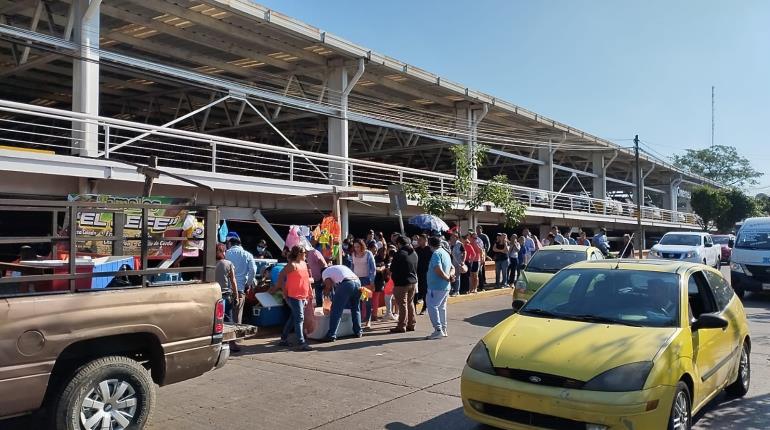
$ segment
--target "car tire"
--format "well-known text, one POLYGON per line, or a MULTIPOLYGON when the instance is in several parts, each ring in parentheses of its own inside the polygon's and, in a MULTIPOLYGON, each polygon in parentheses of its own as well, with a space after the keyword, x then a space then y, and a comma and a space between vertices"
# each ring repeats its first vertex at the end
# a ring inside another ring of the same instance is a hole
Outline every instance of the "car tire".
POLYGON ((745 396, 750 388, 751 371, 750 354, 750 349, 747 343, 744 343, 741 352, 737 377, 735 381, 726 387, 725 391, 729 396, 737 398, 745 396))
POLYGON ((142 429, 149 422, 155 401, 155 387, 149 372, 136 361, 123 356, 110 356, 94 360, 80 367, 63 387, 58 397, 52 418, 56 424, 50 427, 59 430, 94 430, 99 428, 103 419, 111 419, 112 429, 142 429))
POLYGON ((720 270, 721 270, 721 261, 722 260, 718 259, 716 261, 715 269, 720 270))
POLYGON ((689 388, 683 381, 679 381, 677 385, 671 408, 667 429, 670 430, 690 430, 692 420, 691 411, 691 396, 689 388))

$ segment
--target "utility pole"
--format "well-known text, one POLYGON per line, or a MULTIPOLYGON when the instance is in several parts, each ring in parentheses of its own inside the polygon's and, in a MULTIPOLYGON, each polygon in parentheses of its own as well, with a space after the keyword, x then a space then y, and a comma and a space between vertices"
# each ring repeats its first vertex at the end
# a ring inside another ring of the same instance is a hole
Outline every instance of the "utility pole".
POLYGON ((637 220, 637 237, 636 241, 638 246, 637 247, 641 255, 644 242, 643 238, 642 221, 641 222, 642 217, 643 187, 643 180, 640 161, 639 138, 636 134, 634 139, 635 157, 636 185, 637 220))
POLYGON ((714 143, 715 130, 715 88, 716 87, 712 86, 711 90, 711 103, 712 117, 711 138, 711 146, 713 149, 715 142, 714 143))

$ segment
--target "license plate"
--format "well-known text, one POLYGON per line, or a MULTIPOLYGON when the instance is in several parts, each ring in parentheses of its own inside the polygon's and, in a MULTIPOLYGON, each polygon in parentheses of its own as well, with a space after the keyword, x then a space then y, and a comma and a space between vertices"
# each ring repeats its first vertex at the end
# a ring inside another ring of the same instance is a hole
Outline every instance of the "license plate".
POLYGON ((770 283, 763 283, 762 286, 763 290, 770 290, 770 283))

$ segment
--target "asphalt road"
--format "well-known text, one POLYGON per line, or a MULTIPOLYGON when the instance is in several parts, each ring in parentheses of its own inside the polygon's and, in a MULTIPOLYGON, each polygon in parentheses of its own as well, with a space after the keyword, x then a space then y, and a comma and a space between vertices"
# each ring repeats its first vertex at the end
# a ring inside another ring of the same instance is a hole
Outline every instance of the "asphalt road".
MULTIPOLYGON (((397 335, 386 333, 393 323, 377 323, 374 331, 359 339, 344 339, 332 344, 320 344, 311 352, 295 352, 276 346, 273 340, 251 340, 224 368, 195 379, 159 389, 157 407, 149 430, 170 429, 207 430, 215 428, 318 429, 370 429, 479 430, 484 429, 463 416, 459 394, 459 376, 467 354, 488 329, 510 314, 510 296, 496 296, 450 305, 449 338, 433 341, 422 340, 430 331, 427 316, 419 317, 417 332, 397 335)), ((748 295, 745 303, 753 335, 752 368, 752 387, 747 397, 731 401, 721 395, 696 417, 695 429, 767 429, 770 422, 770 296, 748 295)), ((0 428, 30 428, 22 419, 0 424, 0 428)))

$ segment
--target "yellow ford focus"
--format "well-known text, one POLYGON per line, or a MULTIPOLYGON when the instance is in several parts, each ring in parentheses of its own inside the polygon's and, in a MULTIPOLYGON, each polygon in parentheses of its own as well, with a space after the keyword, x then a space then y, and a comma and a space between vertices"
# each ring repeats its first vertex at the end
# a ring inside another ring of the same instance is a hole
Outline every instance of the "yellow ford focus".
POLYGON ((699 264, 651 260, 645 261, 604 260, 577 263, 559 272, 525 304, 517 302, 518 312, 494 327, 471 351, 462 375, 461 392, 465 414, 476 421, 505 429, 544 429, 627 430, 690 429, 692 416, 724 388, 731 396, 741 397, 748 391, 750 380, 750 336, 744 308, 719 271, 699 264))

